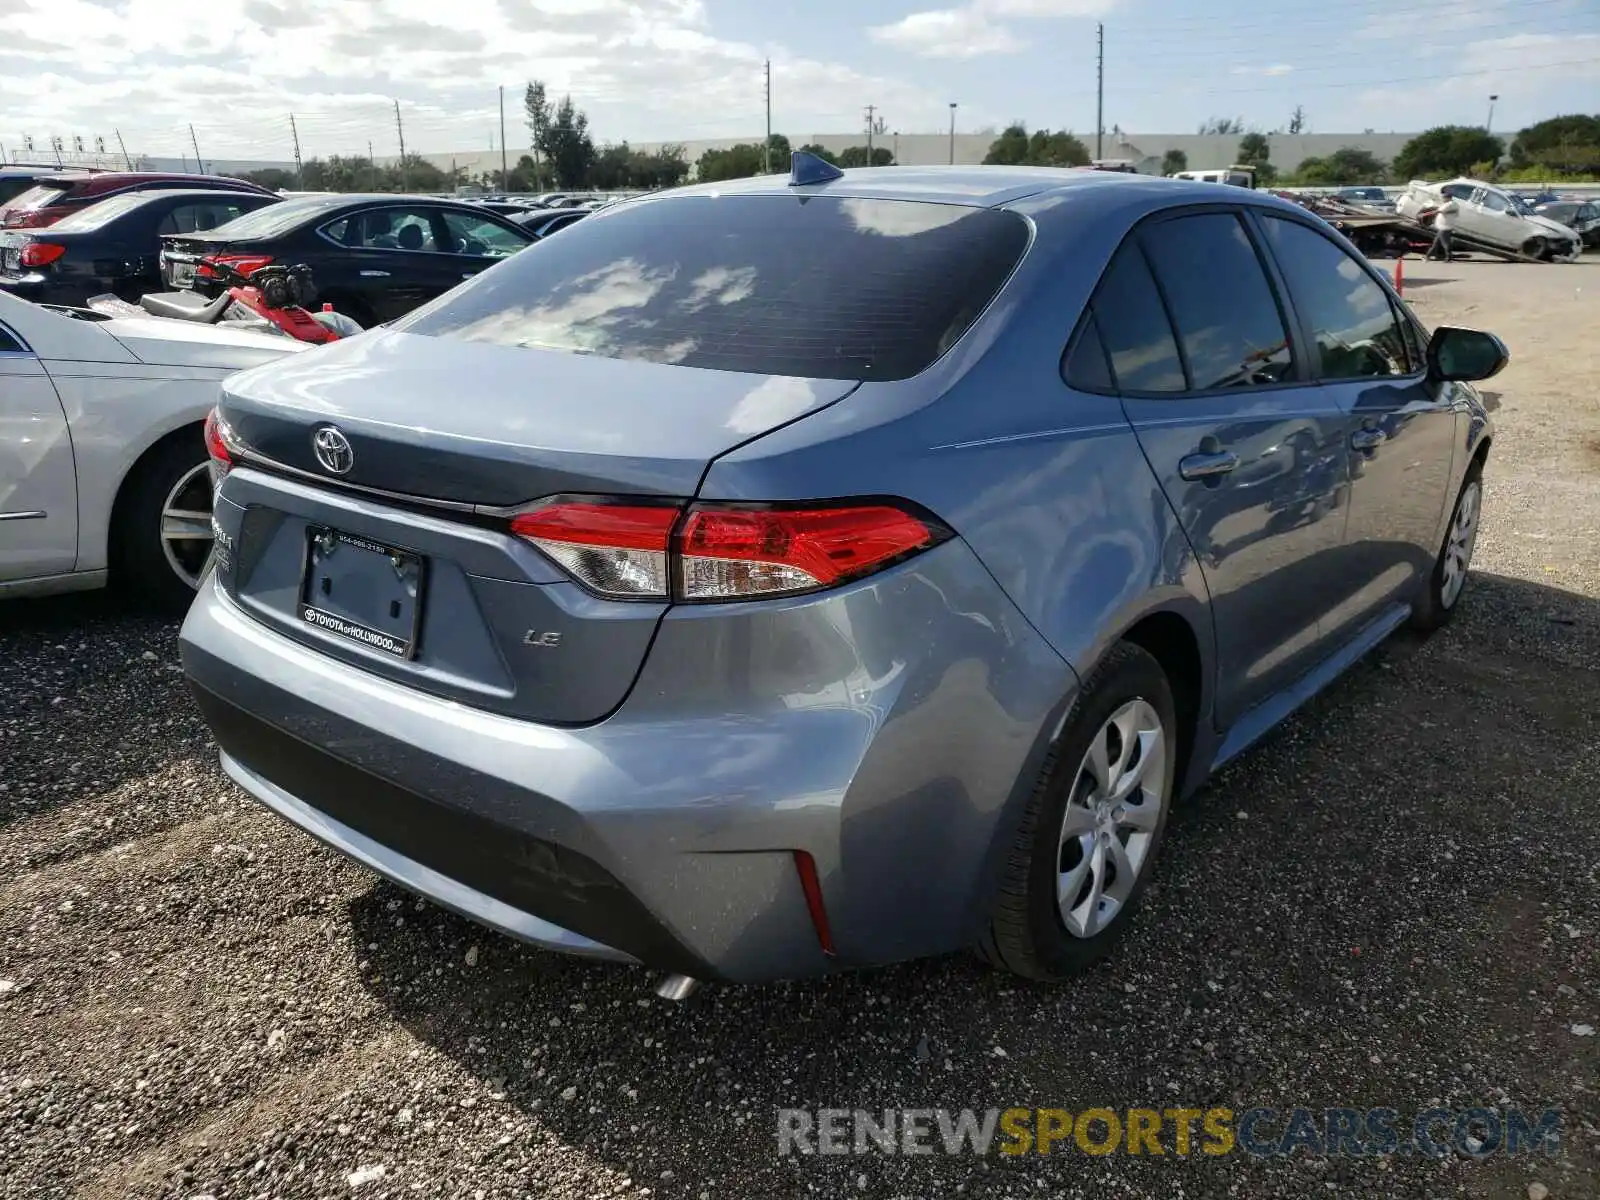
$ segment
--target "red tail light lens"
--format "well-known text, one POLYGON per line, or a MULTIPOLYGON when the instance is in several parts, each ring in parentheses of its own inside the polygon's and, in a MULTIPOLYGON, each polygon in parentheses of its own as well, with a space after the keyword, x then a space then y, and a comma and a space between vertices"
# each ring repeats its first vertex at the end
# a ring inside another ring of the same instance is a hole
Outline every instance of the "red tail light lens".
POLYGON ((36 268, 46 266, 60 259, 66 252, 66 247, 62 244, 43 242, 29 242, 22 247, 20 254, 20 265, 25 268, 36 268))
POLYGON ((246 277, 273 262, 272 256, 262 255, 236 255, 222 254, 202 258, 196 267, 196 276, 214 277, 218 275, 216 266, 226 266, 246 277))
POLYGON ((804 593, 833 586, 879 571, 951 536, 944 527, 893 503, 877 502, 799 508, 697 505, 684 516, 679 508, 599 499, 560 499, 512 519, 511 532, 528 538, 590 590, 614 598, 698 601, 743 600, 804 593))
POLYGON ((512 519, 512 532, 527 538, 588 587, 605 596, 635 599, 666 599, 669 594, 669 554, 671 531, 680 514, 676 507, 561 500, 512 519))
POLYGON ((204 426, 204 440, 210 460, 210 473, 214 487, 219 486, 230 468, 246 450, 246 444, 238 436, 217 408, 213 408, 207 416, 204 426))
POLYGON ((680 539, 682 597, 689 600, 737 599, 800 592, 828 587, 877 570, 933 544, 937 536, 928 524, 898 507, 878 504, 801 510, 770 509, 746 510, 705 507, 692 510, 680 539))
POLYGON ((807 906, 821 948, 830 958, 836 954, 814 859, 807 851, 793 851, 793 856, 807 906))

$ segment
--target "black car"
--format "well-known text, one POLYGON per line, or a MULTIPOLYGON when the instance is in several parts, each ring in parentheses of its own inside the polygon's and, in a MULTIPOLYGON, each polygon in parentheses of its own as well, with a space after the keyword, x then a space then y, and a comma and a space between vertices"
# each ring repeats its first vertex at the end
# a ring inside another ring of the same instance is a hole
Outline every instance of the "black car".
POLYGON ((35 302, 80 306, 96 295, 110 293, 130 302, 164 287, 159 265, 160 236, 211 230, 257 209, 279 203, 278 197, 225 190, 186 189, 122 193, 66 216, 48 228, 0 231, 0 288, 35 302))
POLYGON ((587 216, 591 210, 585 209, 565 209, 554 212, 547 210, 536 210, 510 218, 537 238, 543 239, 587 216))
POLYGON ((290 199, 209 232, 165 237, 161 268, 167 285, 213 297, 224 288, 207 260, 222 260, 245 273, 270 263, 308 266, 312 270, 319 299, 365 326, 390 321, 532 243, 535 236, 511 221, 477 205, 452 200, 388 195, 336 195, 290 199))
POLYGON ((1536 214, 1561 223, 1575 230, 1580 236, 1583 245, 1586 249, 1600 246, 1600 205, 1592 201, 1574 200, 1558 200, 1537 205, 1533 210, 1536 214))

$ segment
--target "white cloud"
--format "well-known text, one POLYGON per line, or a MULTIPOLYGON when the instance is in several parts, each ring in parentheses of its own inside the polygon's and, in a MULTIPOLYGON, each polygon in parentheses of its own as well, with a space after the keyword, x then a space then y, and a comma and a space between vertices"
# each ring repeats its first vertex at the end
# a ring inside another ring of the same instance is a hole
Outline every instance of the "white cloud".
POLYGON ((875 40, 924 57, 937 58, 961 58, 1019 51, 1025 44, 1004 27, 994 24, 977 8, 960 8, 912 13, 893 24, 870 28, 869 33, 875 40))
POLYGON ((1232 67, 1230 73, 1236 76, 1253 76, 1276 77, 1288 75, 1295 69, 1289 64, 1275 64, 1266 66, 1252 66, 1240 65, 1232 67))
POLYGON ((529 144, 521 112, 521 84, 535 71, 556 97, 570 91, 598 139, 681 140, 749 133, 763 125, 762 61, 772 58, 778 128, 805 131, 857 125, 861 99, 870 98, 908 124, 940 125, 944 101, 903 80, 717 36, 701 0, 451 0, 218 0, 0 0, 0 141, 11 151, 29 134, 41 151, 51 135, 103 137, 113 149, 118 128, 132 153, 167 157, 189 152, 191 121, 205 158, 286 160, 293 157, 288 115, 294 112, 305 156, 366 152, 369 139, 380 156, 397 152, 393 102, 401 101, 407 148, 428 153, 486 150, 499 133, 498 87, 505 84, 507 140, 514 149, 529 144))
MULTIPOLYGON (((1493 125, 1499 135, 1557 113, 1583 109, 1572 102, 1574 82, 1600 87, 1600 34, 1545 34, 1529 32, 1502 38, 1480 40, 1449 50, 1448 68, 1438 78, 1364 90, 1355 100, 1353 126, 1391 127, 1396 112, 1405 112, 1406 126, 1418 130, 1440 124, 1472 124, 1485 120, 1490 93, 1503 96, 1493 125)), ((1417 47, 1424 56, 1429 49, 1425 41, 1417 47)))
POLYGON ((914 12, 898 21, 868 29, 869 35, 879 42, 928 58, 961 58, 1017 52, 1027 45, 1008 25, 997 23, 996 18, 1030 19, 1098 16, 1111 9, 1118 0, 976 0, 962 7, 914 12))

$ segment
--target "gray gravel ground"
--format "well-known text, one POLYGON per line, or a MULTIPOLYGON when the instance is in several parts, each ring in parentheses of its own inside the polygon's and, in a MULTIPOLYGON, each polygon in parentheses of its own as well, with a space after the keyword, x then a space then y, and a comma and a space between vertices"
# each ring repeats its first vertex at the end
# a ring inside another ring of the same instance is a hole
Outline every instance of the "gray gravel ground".
POLYGON ((1412 265, 1409 292, 1427 321, 1490 324, 1505 335, 1518 361, 1490 386, 1501 433, 1491 463, 1478 567, 1458 623, 1428 643, 1394 640, 1179 813, 1149 899, 1115 960, 1063 988, 1027 987, 958 957, 801 985, 707 991, 680 1007, 650 998, 641 972, 572 962, 520 947, 377 881, 260 811, 221 777, 176 665, 175 624, 132 616, 98 596, 0 607, 0 1197, 184 1197, 950 1197, 1443 1197, 1600 1196, 1600 1038, 1574 1033, 1600 1016, 1600 340, 1600 271, 1590 266, 1412 265), (1393 1106, 1502 1104, 1561 1109, 1565 1142, 1556 1159, 1086 1158, 778 1158, 775 1109, 791 1106, 1393 1106))

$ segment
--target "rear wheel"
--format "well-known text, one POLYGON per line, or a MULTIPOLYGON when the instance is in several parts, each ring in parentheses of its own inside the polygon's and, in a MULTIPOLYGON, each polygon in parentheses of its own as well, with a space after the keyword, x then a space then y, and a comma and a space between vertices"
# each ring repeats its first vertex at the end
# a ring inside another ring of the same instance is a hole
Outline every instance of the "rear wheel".
POLYGON ((1440 552, 1422 595, 1414 605, 1412 621, 1413 627, 1423 632, 1430 632, 1443 626, 1453 615, 1465 585, 1479 528, 1482 496, 1482 462, 1474 462, 1463 481, 1440 552))
POLYGON ((125 482, 117 504, 111 538, 111 564, 115 580, 141 602, 172 610, 188 606, 209 563, 212 546, 212 487, 207 456, 199 428, 175 434, 148 453, 125 482))
POLYGON ((1158 662, 1140 646, 1121 642, 1088 680, 1046 763, 1016 836, 1000 897, 979 953, 993 964, 1030 978, 1055 982, 1081 970, 1107 953, 1122 932, 1144 889, 1164 833, 1173 791, 1177 755, 1175 707, 1169 683, 1158 662))

